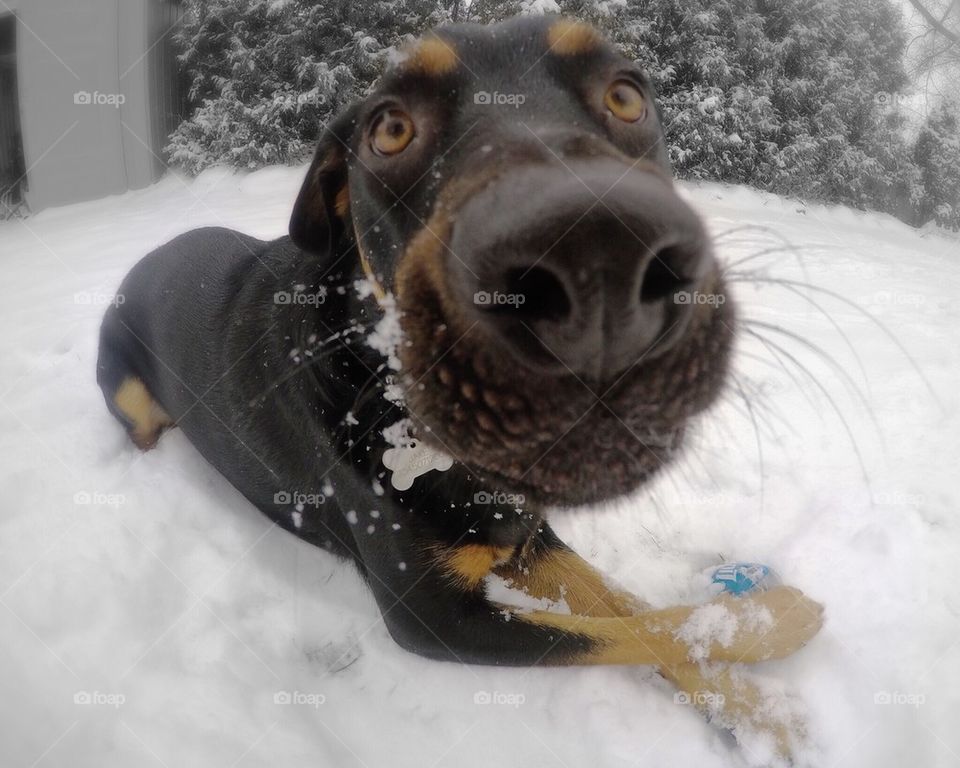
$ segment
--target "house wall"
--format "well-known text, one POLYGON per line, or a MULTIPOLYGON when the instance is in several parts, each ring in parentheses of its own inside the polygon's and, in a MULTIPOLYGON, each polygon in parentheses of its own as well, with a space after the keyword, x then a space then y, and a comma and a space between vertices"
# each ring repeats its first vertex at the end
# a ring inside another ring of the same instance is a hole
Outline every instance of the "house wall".
POLYGON ((25 162, 28 169, 26 200, 31 210, 101 197, 150 184, 157 177, 157 165, 151 138, 147 82, 147 0, 5 0, 18 16, 18 73, 25 162), (86 93, 94 103, 82 103, 86 93))
POLYGON ((119 10, 119 27, 123 32, 118 39, 118 83, 127 100, 120 111, 123 122, 123 155, 128 188, 137 189, 149 185, 157 178, 157 157, 162 151, 161 147, 154 146, 151 124, 151 102, 153 95, 149 86, 149 68, 151 61, 151 42, 148 38, 149 32, 148 3, 123 0, 119 10))

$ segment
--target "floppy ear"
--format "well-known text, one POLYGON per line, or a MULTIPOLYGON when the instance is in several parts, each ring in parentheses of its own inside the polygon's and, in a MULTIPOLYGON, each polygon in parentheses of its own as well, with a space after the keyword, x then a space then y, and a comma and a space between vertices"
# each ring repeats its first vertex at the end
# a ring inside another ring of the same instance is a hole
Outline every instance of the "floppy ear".
POLYGON ((324 131, 294 207, 289 226, 289 234, 294 243, 303 250, 320 254, 330 253, 344 231, 345 221, 349 207, 347 163, 351 139, 360 105, 353 104, 329 123, 324 131))

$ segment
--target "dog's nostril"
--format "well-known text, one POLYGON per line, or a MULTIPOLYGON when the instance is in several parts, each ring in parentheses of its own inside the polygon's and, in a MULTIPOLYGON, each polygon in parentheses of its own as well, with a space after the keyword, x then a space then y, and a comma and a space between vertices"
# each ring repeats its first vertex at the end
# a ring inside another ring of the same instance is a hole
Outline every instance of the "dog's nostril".
POLYGON ((685 253, 675 246, 670 246, 659 251, 648 266, 643 276, 640 292, 640 300, 644 303, 652 303, 668 297, 689 287, 692 281, 684 276, 679 265, 688 260, 685 253))
POLYGON ((505 274, 506 280, 507 292, 518 298, 510 305, 518 313, 532 320, 545 320, 553 322, 563 320, 569 316, 572 308, 570 298, 563 284, 555 274, 549 270, 538 266, 512 268, 505 274))

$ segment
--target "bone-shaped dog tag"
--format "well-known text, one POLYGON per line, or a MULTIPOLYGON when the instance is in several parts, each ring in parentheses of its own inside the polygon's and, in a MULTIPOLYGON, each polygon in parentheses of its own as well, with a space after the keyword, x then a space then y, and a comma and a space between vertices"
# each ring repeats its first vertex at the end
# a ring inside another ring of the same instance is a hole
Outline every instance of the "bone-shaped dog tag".
POLYGON ((413 440, 410 445, 386 450, 383 455, 383 463, 387 469, 392 470, 391 483, 396 490, 403 491, 408 490, 416 478, 432 470, 445 471, 451 468, 453 464, 453 458, 419 441, 413 440))

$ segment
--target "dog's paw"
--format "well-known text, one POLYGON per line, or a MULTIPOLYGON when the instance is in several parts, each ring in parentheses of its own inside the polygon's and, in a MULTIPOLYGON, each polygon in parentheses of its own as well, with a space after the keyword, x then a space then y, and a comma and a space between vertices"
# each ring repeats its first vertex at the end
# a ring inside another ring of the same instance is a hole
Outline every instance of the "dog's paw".
POLYGON ((806 708, 800 700, 788 692, 781 683, 749 674, 740 668, 731 668, 729 675, 729 697, 724 711, 716 724, 729 730, 743 750, 747 762, 752 766, 762 766, 766 768, 798 768, 815 764, 811 760, 815 755, 815 749, 809 735, 806 708))
POLYGON ((730 733, 743 750, 743 755, 748 765, 772 768, 808 766, 814 751, 808 732, 806 709, 801 701, 786 690, 782 683, 747 672, 741 665, 711 664, 689 664, 670 668, 662 672, 679 687, 674 701, 693 704, 714 726, 730 733))
POLYGON ((733 661, 754 662, 785 657, 794 653, 805 645, 818 633, 823 623, 823 606, 796 589, 789 587, 779 587, 746 599, 726 598, 722 600, 730 609, 739 612, 741 631, 731 650, 734 654, 733 661))
POLYGON ((675 638, 687 644, 689 660, 697 662, 706 660, 750 663, 788 656, 803 647, 822 627, 823 607, 798 590, 788 587, 778 587, 769 591, 756 594, 746 598, 724 597, 693 610, 675 633, 675 638))

